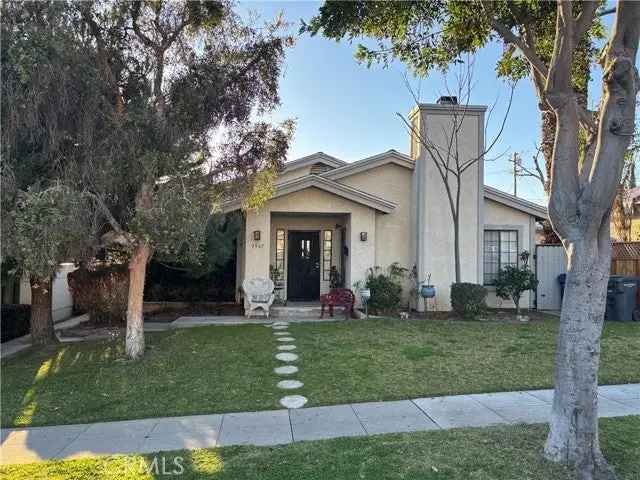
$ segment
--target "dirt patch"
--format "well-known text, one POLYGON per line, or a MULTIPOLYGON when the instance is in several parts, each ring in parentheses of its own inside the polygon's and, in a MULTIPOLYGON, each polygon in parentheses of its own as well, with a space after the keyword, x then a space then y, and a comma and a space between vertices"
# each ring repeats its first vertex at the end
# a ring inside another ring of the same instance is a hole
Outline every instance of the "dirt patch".
POLYGON ((199 315, 216 316, 243 316, 243 310, 242 305, 234 303, 208 303, 195 303, 187 305, 181 304, 179 308, 175 308, 168 303, 166 304, 166 308, 156 311, 149 312, 144 314, 144 322, 170 323, 182 316, 195 316, 199 315))

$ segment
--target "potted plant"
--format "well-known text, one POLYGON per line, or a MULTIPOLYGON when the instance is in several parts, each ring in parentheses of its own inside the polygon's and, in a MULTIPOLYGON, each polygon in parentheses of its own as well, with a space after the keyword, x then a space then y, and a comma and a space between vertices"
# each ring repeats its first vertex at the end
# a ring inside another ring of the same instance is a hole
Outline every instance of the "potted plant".
POLYGON ((435 286, 430 283, 431 275, 432 274, 428 274, 427 280, 423 282, 420 289, 420 295, 425 299, 430 298, 434 298, 436 295, 436 291, 435 286))

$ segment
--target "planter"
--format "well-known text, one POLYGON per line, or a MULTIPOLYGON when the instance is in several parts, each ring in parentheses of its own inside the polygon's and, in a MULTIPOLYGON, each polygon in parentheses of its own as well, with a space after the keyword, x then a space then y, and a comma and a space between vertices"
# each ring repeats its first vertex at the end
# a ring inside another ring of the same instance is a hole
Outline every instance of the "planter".
POLYGON ((436 293, 436 291, 435 286, 431 285, 426 285, 426 284, 421 286, 420 293, 423 298, 431 298, 435 297, 436 293))

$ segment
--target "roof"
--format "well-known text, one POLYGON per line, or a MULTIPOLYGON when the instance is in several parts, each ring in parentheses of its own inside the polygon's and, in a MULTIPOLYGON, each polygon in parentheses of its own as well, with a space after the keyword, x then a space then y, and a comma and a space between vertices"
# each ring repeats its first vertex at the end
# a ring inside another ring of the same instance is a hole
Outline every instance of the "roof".
MULTIPOLYGON (((384 213, 390 213, 395 209, 396 204, 377 196, 317 175, 310 175, 301 177, 276 185, 276 189, 271 199, 277 198, 309 188, 317 188, 354 202, 374 209, 384 213)), ((222 212, 230 212, 241 208, 241 201, 229 201, 222 205, 222 212)))
POLYGON ((337 168, 346 165, 346 162, 322 152, 317 152, 310 155, 285 163, 283 171, 281 173, 295 170, 318 163, 323 163, 335 168, 337 168))
POLYGON ((409 156, 393 150, 388 151, 350 163, 348 163, 340 167, 321 174, 322 177, 336 180, 358 173, 372 169, 387 164, 394 164, 412 170, 416 167, 414 162, 409 156))
POLYGON ((489 186, 484 185, 484 197, 488 199, 531 215, 541 220, 548 218, 547 208, 537 204, 512 195, 489 186))

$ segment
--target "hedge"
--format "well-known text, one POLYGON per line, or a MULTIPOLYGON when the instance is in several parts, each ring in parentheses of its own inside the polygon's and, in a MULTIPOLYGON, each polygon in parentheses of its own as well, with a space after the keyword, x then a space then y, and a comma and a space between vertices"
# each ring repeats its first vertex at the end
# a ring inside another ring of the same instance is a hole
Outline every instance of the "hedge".
POLYGON ((0 321, 0 334, 2 343, 26 335, 30 332, 30 326, 31 306, 26 304, 1 304, 0 321))

